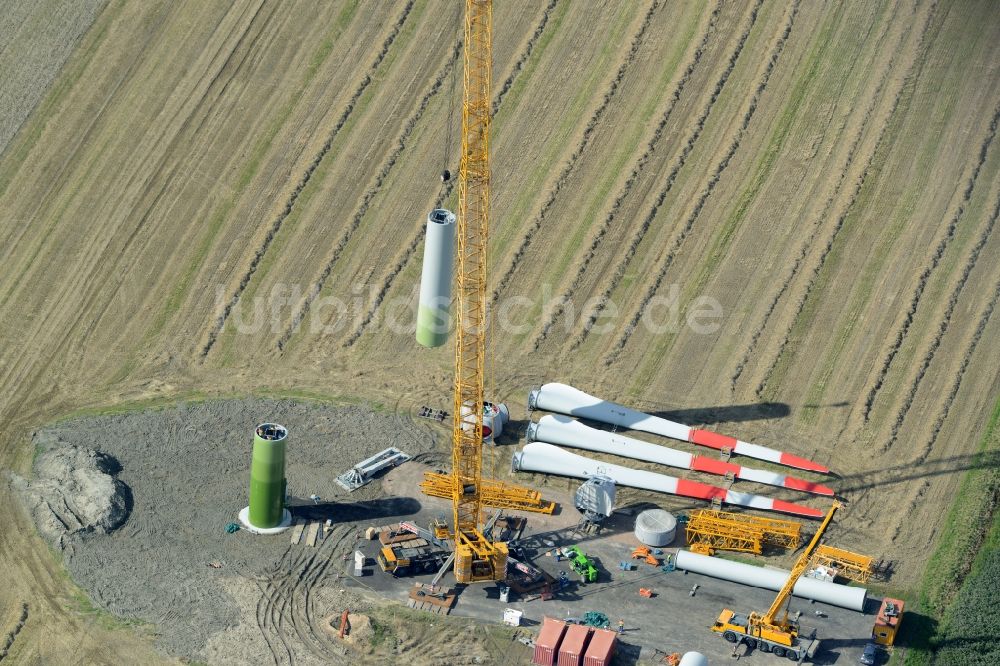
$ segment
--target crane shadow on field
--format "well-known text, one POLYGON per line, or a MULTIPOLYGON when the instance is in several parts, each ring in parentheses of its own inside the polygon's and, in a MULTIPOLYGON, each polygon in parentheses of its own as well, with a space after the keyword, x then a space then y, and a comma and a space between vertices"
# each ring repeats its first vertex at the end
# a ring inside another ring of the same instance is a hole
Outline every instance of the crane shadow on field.
POLYGON ((903 483, 917 479, 956 473, 978 469, 991 469, 1000 468, 1000 451, 986 451, 978 453, 948 457, 916 463, 912 462, 843 476, 839 479, 839 493, 864 490, 881 486, 903 483))

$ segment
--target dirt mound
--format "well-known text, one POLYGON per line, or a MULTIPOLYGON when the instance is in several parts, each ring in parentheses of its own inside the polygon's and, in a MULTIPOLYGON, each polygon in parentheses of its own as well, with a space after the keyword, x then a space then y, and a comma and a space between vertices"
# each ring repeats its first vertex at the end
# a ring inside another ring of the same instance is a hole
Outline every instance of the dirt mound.
POLYGON ((42 534, 61 548, 67 535, 83 532, 107 533, 123 524, 128 517, 131 493, 128 487, 115 477, 121 467, 113 457, 88 448, 72 445, 45 435, 35 435, 36 445, 45 447, 36 460, 34 466, 35 477, 31 481, 12 474, 12 486, 21 493, 25 504, 42 534))

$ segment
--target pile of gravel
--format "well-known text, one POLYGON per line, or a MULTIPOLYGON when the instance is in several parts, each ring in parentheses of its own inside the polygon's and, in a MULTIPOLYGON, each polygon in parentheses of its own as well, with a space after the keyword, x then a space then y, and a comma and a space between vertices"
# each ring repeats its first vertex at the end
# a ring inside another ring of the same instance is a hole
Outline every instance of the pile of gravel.
MULTIPOLYGON (((225 528, 247 504, 253 431, 260 422, 277 422, 289 428, 286 474, 290 497, 321 496, 319 506, 306 498, 291 502, 293 514, 330 517, 339 533, 345 533, 347 522, 379 520, 378 509, 401 510, 397 500, 382 499, 378 480, 349 495, 335 484, 335 477, 361 460, 391 445, 423 459, 435 448, 435 433, 427 426, 400 415, 381 412, 366 406, 339 406, 252 398, 179 405, 172 408, 84 418, 58 423, 38 433, 35 440, 53 448, 37 458, 36 478, 22 487, 27 493, 50 487, 41 475, 57 467, 81 487, 99 485, 91 473, 93 469, 115 469, 100 461, 116 460, 120 466, 116 479, 105 472, 108 482, 131 489, 131 508, 123 525, 109 532, 119 514, 109 506, 107 513, 86 513, 87 519, 99 515, 91 530, 66 531, 63 540, 65 563, 75 581, 88 592, 96 605, 120 617, 137 619, 154 625, 160 647, 173 654, 201 659, 210 637, 249 620, 229 591, 234 583, 258 594, 259 582, 307 553, 290 550, 288 535, 255 536, 243 531, 227 535, 225 528)), ((33 512, 43 532, 51 521, 44 511, 33 512)))
POLYGON ((67 536, 94 531, 104 534, 118 527, 125 522, 131 503, 131 490, 114 476, 121 468, 112 457, 89 448, 68 444, 49 434, 38 433, 34 438, 35 446, 41 449, 34 466, 34 479, 30 481, 12 474, 12 485, 19 493, 43 536, 55 546, 62 547, 67 536))

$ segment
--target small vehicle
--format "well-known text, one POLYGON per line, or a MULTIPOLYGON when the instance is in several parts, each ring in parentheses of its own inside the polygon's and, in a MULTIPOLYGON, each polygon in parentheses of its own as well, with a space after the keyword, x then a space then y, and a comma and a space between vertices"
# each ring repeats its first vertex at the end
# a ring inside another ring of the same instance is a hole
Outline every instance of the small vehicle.
POLYGON ((873 643, 868 643, 865 647, 863 652, 859 660, 860 663, 866 666, 873 666, 878 663, 878 647, 873 643))

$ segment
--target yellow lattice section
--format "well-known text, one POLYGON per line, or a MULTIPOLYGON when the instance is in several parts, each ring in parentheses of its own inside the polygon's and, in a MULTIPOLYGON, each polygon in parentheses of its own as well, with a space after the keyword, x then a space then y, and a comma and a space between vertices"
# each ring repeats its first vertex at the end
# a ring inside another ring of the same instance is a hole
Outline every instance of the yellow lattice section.
POLYGON ((686 529, 686 536, 689 547, 696 552, 710 552, 714 550, 722 550, 760 554, 765 546, 792 549, 797 548, 800 542, 801 524, 793 521, 766 518, 715 510, 695 510, 690 513, 686 529))
MULTIPOLYGON (((483 505, 495 508, 518 510, 547 514, 552 514, 555 508, 555 503, 542 498, 540 493, 527 487, 506 483, 492 479, 483 478, 481 482, 481 500, 483 505)), ((434 497, 449 498, 453 497, 453 481, 450 475, 426 472, 424 476, 424 480, 420 485, 423 493, 434 497)))
POLYGON ((823 566, 836 569, 838 575, 853 581, 864 584, 868 583, 874 573, 874 561, 872 557, 825 545, 820 545, 814 555, 811 566, 823 566))

